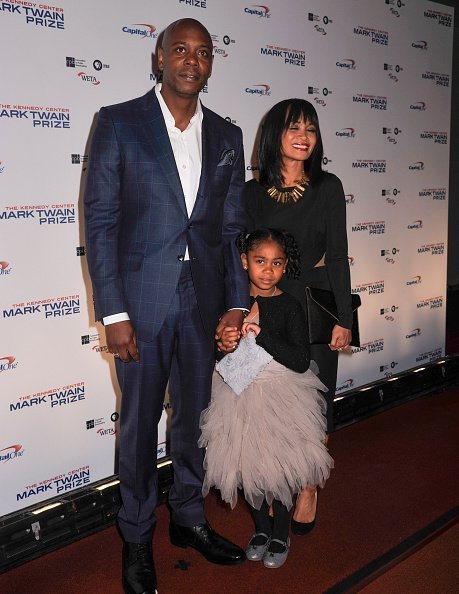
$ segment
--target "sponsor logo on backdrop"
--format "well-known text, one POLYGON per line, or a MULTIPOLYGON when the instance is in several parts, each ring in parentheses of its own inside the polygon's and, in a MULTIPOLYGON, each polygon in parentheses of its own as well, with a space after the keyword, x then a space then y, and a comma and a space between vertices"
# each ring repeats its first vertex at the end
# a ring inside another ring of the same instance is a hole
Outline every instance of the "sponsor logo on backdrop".
POLYGON ((5 168, 5 167, 0 160, 0 174, 2 174, 4 172, 5 168))
POLYGON ((159 442, 157 448, 157 457, 158 459, 162 457, 166 456, 167 450, 167 446, 166 442, 159 442))
POLYGON ((82 335, 81 338, 81 343, 82 345, 86 345, 90 344, 94 342, 99 342, 100 338, 99 334, 88 334, 86 335, 82 335))
POLYGON ((198 8, 201 8, 206 9, 207 7, 206 3, 207 4, 206 0, 178 0, 179 5, 186 5, 198 8))
POLYGON ((322 161, 323 166, 327 166, 329 163, 333 163, 333 160, 327 156, 323 156, 322 161))
POLYGON ((6 276, 12 273, 12 268, 9 262, 4 261, 0 261, 0 276, 6 276))
POLYGON ((342 128, 336 131, 335 135, 340 138, 347 138, 345 139, 355 138, 356 134, 355 129, 351 127, 347 127, 349 128, 342 128))
POLYGON ((315 31, 322 35, 327 35, 327 26, 333 22, 333 20, 327 16, 322 16, 309 12, 308 15, 308 21, 312 23, 315 31))
POLYGON ((399 308, 399 307, 395 305, 391 305, 393 306, 380 308, 380 315, 383 316, 386 321, 390 322, 394 322, 395 320, 395 314, 399 308))
POLYGON ((371 173, 386 173, 386 160, 359 159, 352 162, 352 168, 365 170, 371 173))
POLYGON ((447 132, 427 131, 422 131, 420 134, 420 138, 423 140, 430 140, 437 144, 447 144, 448 140, 448 137, 447 132))
POLYGON ((384 63, 384 71, 387 72, 387 76, 392 80, 395 82, 399 82, 399 76, 398 78, 399 73, 403 71, 405 69, 401 66, 397 64, 393 65, 388 63, 384 63))
POLYGON ((397 361, 392 361, 392 362, 388 364, 384 364, 379 366, 379 372, 383 374, 387 378, 388 378, 392 377, 396 366, 399 364, 397 361))
POLYGON ((224 34, 226 35, 221 36, 212 34, 211 36, 213 43, 213 49, 214 55, 218 55, 225 58, 229 55, 227 51, 228 46, 237 42, 228 35, 224 34))
POLYGON ((70 109, 61 107, 56 107, 30 106, 18 104, 8 104, 0 102, 0 118, 25 121, 26 120, 34 127, 50 128, 57 129, 66 129, 70 128, 70 109))
POLYGON ((244 12, 251 15, 256 16, 259 18, 269 18, 271 17, 271 13, 269 7, 265 5, 254 4, 244 8, 244 12))
POLYGON ((372 41, 370 42, 379 45, 388 46, 389 42, 389 33, 386 31, 372 28, 364 26, 355 26, 353 30, 354 35, 363 37, 372 41))
POLYGON ((312 86, 308 86, 307 91, 308 95, 313 95, 313 101, 318 105, 325 107, 327 104, 324 98, 334 93, 328 87, 322 88, 312 86))
POLYGON ((21 458, 24 454, 24 450, 21 444, 14 444, 1 449, 0 450, 0 463, 6 463, 21 458))
POLYGON ((90 466, 86 465, 40 481, 26 486, 16 494, 16 501, 26 500, 32 502, 35 497, 47 494, 47 498, 51 498, 55 495, 81 487, 90 483, 91 479, 90 466))
POLYGON ((394 206, 397 204, 396 197, 401 193, 399 189, 395 188, 386 188, 381 190, 381 194, 383 198, 384 197, 386 202, 394 206))
POLYGON ((251 171, 255 172, 259 170, 259 167, 256 165, 248 165, 246 168, 247 171, 251 171))
POLYGON ((416 275, 411 277, 406 281, 406 286, 411 286, 420 285, 422 282, 422 276, 420 275, 416 275))
POLYGON ((234 119, 230 116, 227 116, 223 118, 225 119, 225 120, 231 123, 236 124, 237 122, 238 121, 234 119))
MULTIPOLYGON (((71 57, 66 56, 66 66, 69 68, 77 68, 79 69, 88 67, 86 59, 71 57)), ((107 69, 111 67, 107 64, 105 64, 99 59, 93 59, 92 62, 92 68, 97 71, 101 71, 103 68, 107 69)))
POLYGON ((101 437, 112 436, 116 436, 116 431, 114 427, 103 427, 105 424, 105 420, 103 417, 98 419, 93 419, 86 421, 86 429, 89 430, 96 429, 96 433, 101 437))
POLYGON ((424 188, 419 191, 419 198, 425 198, 435 200, 442 201, 446 200, 447 194, 446 188, 424 188))
POLYGON ((389 10, 390 13, 395 17, 399 18, 401 15, 401 10, 405 5, 405 3, 401 0, 385 0, 385 4, 388 6, 389 10))
POLYGON ((445 250, 445 246, 444 242, 437 242, 439 243, 425 244, 421 245, 416 251, 420 254, 430 254, 434 256, 437 255, 444 255, 445 250))
POLYGON ((348 205, 355 204, 356 200, 355 198, 355 194, 349 193, 350 194, 346 194, 345 197, 346 205, 348 205))
POLYGON ((444 299, 443 295, 434 297, 428 298, 423 299, 416 304, 416 310, 425 309, 437 309, 443 307, 444 299))
POLYGON ((424 101, 421 101, 417 102, 410 104, 409 108, 412 110, 419 111, 425 111, 426 109, 426 104, 424 101))
POLYGON ((363 344, 359 347, 352 347, 352 354, 360 353, 365 352, 370 355, 384 350, 384 338, 378 338, 380 339, 373 340, 363 344))
POLYGON ((348 254, 348 262, 350 267, 354 266, 355 262, 355 258, 353 256, 349 256, 348 254))
MULTIPOLYGON (((87 163, 89 159, 88 155, 82 154, 71 154, 71 164, 74 165, 83 165, 87 163)), ((86 170, 86 167, 83 167, 83 171, 86 170)))
POLYGON ((1 373, 13 370, 17 368, 18 362, 17 362, 15 357, 13 356, 2 356, 4 357, 0 357, 0 373, 1 373))
POLYGON ((67 405, 75 404, 86 399, 85 386, 83 381, 58 388, 52 388, 47 390, 21 396, 14 402, 9 403, 9 412, 23 411, 24 409, 37 408, 43 408, 47 407, 54 409, 67 405))
POLYGON ((449 87, 450 83, 450 74, 431 72, 433 71, 424 71, 421 76, 423 80, 427 80, 435 82, 435 85, 449 87))
POLYGON ((82 335, 81 338, 81 344, 84 345, 88 345, 95 342, 97 343, 92 346, 92 351, 98 353, 103 352, 107 352, 109 348, 105 345, 101 345, 99 344, 100 338, 99 334, 95 334, 89 335, 90 334, 86 335, 82 335))
POLYGON ((7 206, 0 210, 0 221, 13 220, 21 221, 26 220, 32 220, 40 225, 50 225, 73 224, 76 222, 75 212, 76 212, 75 204, 55 204, 51 205, 21 205, 7 206))
POLYGON ((410 230, 418 230, 423 228, 423 221, 421 220, 416 220, 409 223, 408 222, 407 229, 410 230))
POLYGON ((92 348, 93 351, 97 353, 106 352, 108 352, 108 348, 107 345, 103 345, 97 344, 99 345, 94 345, 92 348))
POLYGON ((383 96, 377 96, 365 94, 357 94, 353 96, 352 102, 355 103, 369 105, 371 109, 380 110, 387 110, 387 97, 383 96))
POLYGON ((76 249, 76 256, 80 257, 85 256, 85 246, 77 246, 76 249))
POLYGON ((400 251, 400 249, 394 247, 390 249, 381 249, 380 252, 380 256, 385 258, 386 262, 390 264, 395 264, 396 260, 395 259, 397 255, 400 251))
POLYGON ((15 0, 13 1, 0 3, 0 12, 18 15, 22 15, 25 19, 26 24, 53 29, 65 29, 65 24, 64 9, 59 7, 51 7, 44 4, 37 5, 37 3, 15 0))
POLYGON ((70 296, 60 297, 47 299, 30 301, 19 303, 14 303, 10 308, 1 310, 3 319, 25 316, 31 316, 37 314, 47 318, 58 318, 65 317, 81 313, 80 298, 79 294, 70 296))
POLYGON ((400 134, 401 134, 402 130, 401 129, 397 127, 393 128, 383 127, 382 130, 382 134, 386 136, 387 141, 392 144, 397 144, 398 142, 396 137, 400 134))
POLYGON ((79 72, 77 75, 81 81, 86 82, 84 83, 89 83, 95 86, 99 85, 101 81, 97 79, 94 75, 89 75, 84 72, 79 72))
POLYGON ((283 63, 286 64, 303 67, 305 66, 305 50, 282 48, 277 46, 269 45, 264 46, 260 48, 260 54, 263 56, 268 56, 273 58, 277 60, 280 58, 283 63))
POLYGON ((426 352, 420 353, 420 354, 416 356, 416 363, 431 362, 435 361, 443 356, 443 349, 442 347, 438 347, 436 348, 426 352))
POLYGON ((422 332, 420 328, 414 328, 407 333, 405 337, 408 340, 419 337, 420 336, 422 332))
POLYGON ((429 50, 428 49, 428 42, 424 40, 417 40, 413 42, 412 42, 411 46, 414 48, 425 51, 429 50))
POLYGON ((450 28, 452 27, 453 20, 453 16, 450 14, 430 9, 424 11, 424 18, 432 22, 436 22, 438 25, 450 28))
POLYGON ((335 392, 337 394, 341 392, 349 390, 353 388, 354 386, 355 381, 353 378, 349 378, 345 380, 340 384, 340 385, 336 387, 335 392))
POLYGON ((354 59, 348 58, 344 58, 342 59, 338 59, 335 63, 338 68, 341 68, 347 70, 355 70, 356 68, 356 62, 354 59))
POLYGON ((408 169, 412 171, 423 171, 424 169, 424 162, 420 161, 418 161, 409 165, 408 169))
POLYGON ((369 295, 376 294, 380 294, 384 293, 385 287, 385 280, 377 280, 379 281, 374 281, 357 285, 352 289, 352 293, 360 294, 365 293, 369 295))
POLYGON ((157 38, 158 34, 155 26, 151 24, 139 23, 128 25, 122 27, 122 32, 141 38, 148 39, 157 38))
POLYGON ((271 94, 271 88, 269 85, 265 84, 257 84, 249 87, 246 87, 245 92, 254 96, 270 96, 271 94))

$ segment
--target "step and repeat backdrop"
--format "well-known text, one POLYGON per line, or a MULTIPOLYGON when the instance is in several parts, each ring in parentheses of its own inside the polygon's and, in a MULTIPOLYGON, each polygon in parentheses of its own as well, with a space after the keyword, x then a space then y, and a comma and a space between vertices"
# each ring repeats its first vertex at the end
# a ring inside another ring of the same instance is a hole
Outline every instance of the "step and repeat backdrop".
MULTIPOLYGON (((325 147, 324 168, 340 176, 346 193, 352 290, 361 295, 361 347, 340 356, 337 398, 356 388, 440 358, 444 353, 447 219, 453 8, 422 0, 270 0, 266 6, 242 0, 96 1, 58 0, 58 5, 12 0, 0 3, 0 45, 3 55, 0 100, 0 472, 2 491, 0 515, 5 515, 116 474, 119 394, 111 355, 107 354, 103 329, 94 319, 91 289, 85 259, 82 202, 90 136, 99 107, 143 95, 155 82, 154 68, 157 37, 172 20, 193 16, 207 25, 214 41, 214 69, 201 101, 244 130, 247 180, 257 175, 256 142, 262 117, 275 102, 293 96, 307 98, 318 110, 325 147)), ((167 403, 158 442, 158 458, 166 455, 167 403)))

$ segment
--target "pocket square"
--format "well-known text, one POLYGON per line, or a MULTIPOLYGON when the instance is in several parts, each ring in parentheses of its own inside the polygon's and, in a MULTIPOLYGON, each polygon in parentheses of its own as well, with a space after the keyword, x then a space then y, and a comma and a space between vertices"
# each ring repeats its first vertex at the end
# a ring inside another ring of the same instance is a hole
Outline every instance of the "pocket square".
POLYGON ((218 164, 218 166, 232 165, 233 163, 234 158, 235 154, 235 150, 233 149, 225 149, 221 152, 218 164))

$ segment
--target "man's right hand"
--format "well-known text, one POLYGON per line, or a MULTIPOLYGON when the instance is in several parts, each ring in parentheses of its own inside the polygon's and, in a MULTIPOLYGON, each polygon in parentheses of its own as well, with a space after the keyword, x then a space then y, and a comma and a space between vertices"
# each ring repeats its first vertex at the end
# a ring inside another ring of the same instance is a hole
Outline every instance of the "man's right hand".
POLYGON ((140 359, 139 352, 137 348, 134 330, 131 321, 128 320, 106 325, 105 329, 108 351, 115 356, 119 355, 119 357, 123 362, 127 363, 133 360, 139 363, 140 359))

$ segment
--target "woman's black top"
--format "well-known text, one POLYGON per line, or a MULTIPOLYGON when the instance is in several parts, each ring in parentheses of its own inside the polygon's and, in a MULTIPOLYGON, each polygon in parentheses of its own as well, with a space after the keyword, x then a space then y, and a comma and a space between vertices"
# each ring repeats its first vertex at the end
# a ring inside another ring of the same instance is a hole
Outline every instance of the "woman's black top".
POLYGON ((317 183, 306 188, 301 198, 296 202, 279 203, 268 195, 265 188, 254 179, 246 183, 244 191, 244 198, 247 216, 248 232, 263 227, 282 229, 291 233, 298 244, 301 256, 301 274, 298 280, 283 278, 279 287, 295 296, 301 303, 305 303, 304 290, 305 286, 328 289, 333 291, 337 306, 340 326, 350 329, 352 325, 351 293, 346 223, 346 206, 343 188, 340 180, 332 173, 324 173, 317 183), (325 267, 314 267, 325 255, 325 267))
MULTIPOLYGON (((258 303, 260 332, 256 338, 257 344, 264 348, 277 362, 294 371, 304 373, 309 367, 309 347, 307 339, 307 328, 305 314, 298 300, 287 293, 272 297, 255 297, 258 303)), ((255 299, 251 296, 252 305, 255 299)))

